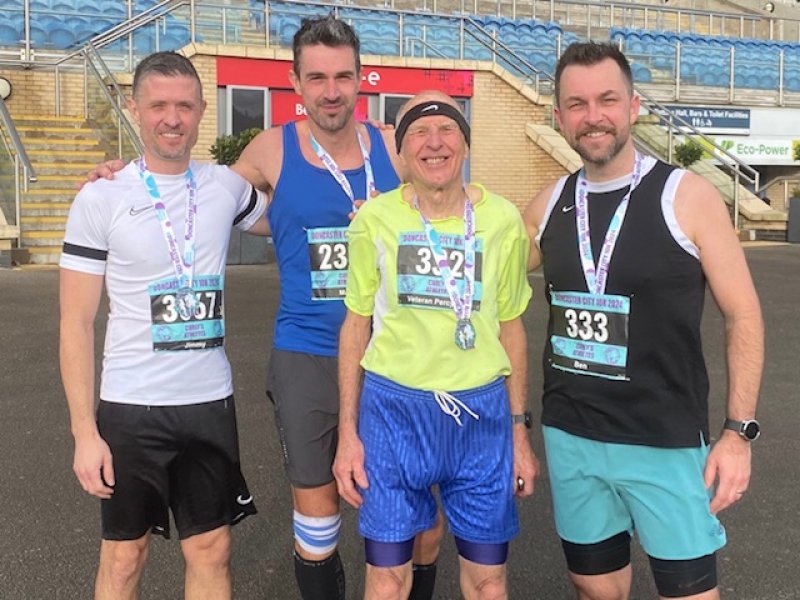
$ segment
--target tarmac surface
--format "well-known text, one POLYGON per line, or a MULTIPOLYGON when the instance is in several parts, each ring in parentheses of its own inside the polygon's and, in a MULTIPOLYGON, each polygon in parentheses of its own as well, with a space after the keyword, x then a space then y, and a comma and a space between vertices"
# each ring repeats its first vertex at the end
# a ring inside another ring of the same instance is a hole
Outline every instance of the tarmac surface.
MULTIPOLYGON (((0 270, 0 465, 0 600, 91 599, 99 540, 99 501, 82 492, 71 470, 73 447, 58 366, 58 273, 54 270, 0 270)), ((720 589, 727 600, 800 600, 800 504, 797 499, 800 413, 800 309, 800 245, 748 247, 747 254, 763 305, 767 329, 766 368, 758 414, 764 433, 754 445, 753 475, 750 491, 721 517, 728 532, 728 546, 719 553, 720 589)), ((243 466, 260 513, 234 528, 235 598, 242 599, 298 599, 293 573, 290 494, 282 467, 272 413, 264 394, 264 380, 279 286, 275 265, 228 267, 226 298, 227 348, 234 372, 243 466)), ((547 476, 539 479, 535 495, 519 504, 523 533, 512 543, 509 564, 509 598, 556 600, 574 598, 553 524, 547 476)), ((182 598, 182 562, 177 541, 154 538, 140 593, 143 599, 169 600, 182 598)), ((723 420, 726 388, 722 320, 709 294, 703 324, 705 353, 712 384, 710 403, 713 435, 723 420)), ((539 368, 545 317, 541 275, 534 274, 535 300, 525 317, 530 343, 531 405, 538 414, 541 383, 539 368)), ((356 531, 355 510, 346 507, 340 548, 348 575, 348 598, 361 598, 363 591, 363 544, 356 531)), ((449 535, 440 554, 436 599, 459 599, 456 552, 449 535)), ((633 599, 656 598, 646 559, 635 545, 633 599)), ((536 454, 543 460, 540 432, 534 427, 533 437, 536 454)), ((98 334, 103 334, 105 305, 98 320, 98 334)), ((102 335, 98 335, 98 356, 102 349, 102 335)))

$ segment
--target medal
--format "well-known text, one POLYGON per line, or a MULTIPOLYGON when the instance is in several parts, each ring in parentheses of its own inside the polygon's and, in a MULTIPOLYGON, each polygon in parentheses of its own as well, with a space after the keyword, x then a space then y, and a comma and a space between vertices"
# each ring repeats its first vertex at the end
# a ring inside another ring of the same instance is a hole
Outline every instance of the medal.
POLYGON ((470 318, 471 314, 475 283, 475 251, 476 247, 474 210, 469 197, 465 197, 464 214, 465 231, 464 236, 464 278, 463 295, 459 293, 455 277, 451 271, 447 254, 443 248, 438 234, 430 222, 422 213, 419 208, 419 201, 416 194, 413 199, 414 208, 419 212, 424 228, 429 247, 434 257, 442 279, 451 301, 451 305, 457 320, 454 338, 456 346, 462 350, 469 350, 474 348, 477 334, 470 318))
POLYGON ((459 319, 457 323, 455 334, 455 340, 456 344, 460 349, 465 350, 473 349, 475 345, 476 334, 475 329, 470 319, 459 319))
POLYGON ((196 312, 196 301, 195 294, 192 288, 188 287, 181 287, 176 294, 176 303, 178 312, 182 319, 189 320, 196 312))

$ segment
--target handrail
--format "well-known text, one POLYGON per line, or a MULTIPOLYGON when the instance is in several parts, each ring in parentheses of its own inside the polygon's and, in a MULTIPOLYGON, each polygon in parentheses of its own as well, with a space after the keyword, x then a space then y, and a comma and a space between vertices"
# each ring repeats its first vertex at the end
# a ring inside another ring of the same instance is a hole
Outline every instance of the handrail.
POLYGON ((31 163, 24 146, 22 143, 10 114, 7 108, 4 100, 0 97, 0 119, 7 131, 15 152, 22 164, 25 174, 25 191, 28 191, 27 182, 34 183, 39 179, 31 163))
MULTIPOLYGON (((139 154, 143 154, 144 150, 138 135, 128 119, 106 86, 106 82, 95 64, 91 59, 90 55, 93 54, 98 63, 100 63, 108 78, 114 88, 118 98, 124 98, 124 95, 107 66, 100 56, 96 49, 91 43, 87 43, 84 49, 85 51, 86 63, 93 75, 100 85, 99 87, 115 114, 121 126, 125 131, 139 154)), ((122 137, 120 134, 119 145, 119 155, 122 156, 122 137)))

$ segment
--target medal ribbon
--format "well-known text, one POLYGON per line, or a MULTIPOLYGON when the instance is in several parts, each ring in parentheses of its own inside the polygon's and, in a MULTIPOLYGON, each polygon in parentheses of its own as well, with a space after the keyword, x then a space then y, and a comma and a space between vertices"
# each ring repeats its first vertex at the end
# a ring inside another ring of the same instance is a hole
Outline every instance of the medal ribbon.
MULTIPOLYGON (((317 141, 309 130, 310 139, 312 147, 317 155, 351 201, 352 207, 354 212, 357 210, 355 204, 356 199, 351 186, 344 173, 330 155, 317 141)), ((359 146, 363 157, 366 180, 366 195, 364 199, 368 200, 376 189, 375 182, 370 157, 360 132, 356 131, 359 146)))
POLYGON ((167 214, 165 205, 162 199, 154 176, 148 171, 143 156, 137 162, 140 176, 150 197, 153 208, 161 227, 178 283, 178 289, 192 288, 193 278, 195 250, 195 225, 197 209, 197 185, 190 166, 186 172, 186 182, 187 192, 183 256, 181 256, 173 226, 167 214))
POLYGON ((475 283, 475 251, 476 247, 475 232, 475 221, 473 205, 469 198, 465 197, 464 214, 465 229, 464 236, 464 293, 460 296, 455 277, 451 272, 448 257, 441 244, 439 236, 429 220, 422 213, 419 208, 419 201, 416 194, 413 199, 413 206, 419 212, 424 228, 429 247, 435 259, 442 280, 451 300, 452 306, 458 320, 470 320, 475 283))
POLYGON ((625 218, 631 195, 640 182, 642 177, 643 156, 636 151, 633 173, 628 191, 620 202, 609 224, 596 267, 594 261, 589 224, 588 203, 588 184, 585 178, 583 169, 579 172, 575 192, 575 200, 576 224, 578 232, 578 247, 586 283, 589 292, 595 294, 604 294, 606 286, 610 261, 623 223, 625 218))

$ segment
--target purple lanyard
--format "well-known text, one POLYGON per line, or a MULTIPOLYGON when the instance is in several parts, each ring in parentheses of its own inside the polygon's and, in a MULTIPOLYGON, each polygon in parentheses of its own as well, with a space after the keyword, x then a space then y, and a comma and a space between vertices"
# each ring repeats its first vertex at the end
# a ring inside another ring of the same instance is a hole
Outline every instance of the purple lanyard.
POLYGON ((428 244, 437 264, 441 278, 450 297, 453 309, 459 321, 469 321, 471 314, 475 283, 475 251, 476 247, 475 232, 475 221, 473 205, 469 198, 465 198, 464 213, 465 230, 464 235, 464 292, 462 297, 459 293, 455 277, 451 272, 447 255, 443 248, 438 234, 428 219, 422 213, 419 208, 419 201, 416 194, 413 199, 413 206, 419 213, 423 223, 428 244))
POLYGON ((579 172, 575 192, 576 221, 579 252, 586 283, 589 292, 593 294, 604 294, 606 286, 610 261, 625 218, 631 195, 642 179, 643 156, 636 151, 633 173, 628 191, 619 204, 609 224, 601 250, 596 269, 593 255, 589 223, 589 219, 587 203, 588 199, 588 184, 585 178, 583 169, 579 172))
POLYGON ((144 184, 161 227, 178 283, 179 289, 192 289, 195 252, 195 225, 197 209, 197 185, 190 166, 186 172, 186 182, 187 192, 183 258, 181 255, 174 229, 167 213, 154 176, 148 171, 143 156, 137 162, 140 176, 144 184))
MULTIPOLYGON (((350 184, 345 175, 331 156, 317 141, 309 130, 310 139, 312 147, 317 155, 334 178, 338 183, 350 200, 354 213, 357 209, 355 203, 356 198, 350 184)), ((368 200, 376 189, 373 172, 371 165, 371 160, 360 132, 356 131, 358 141, 364 163, 367 190, 365 200, 368 200)))

